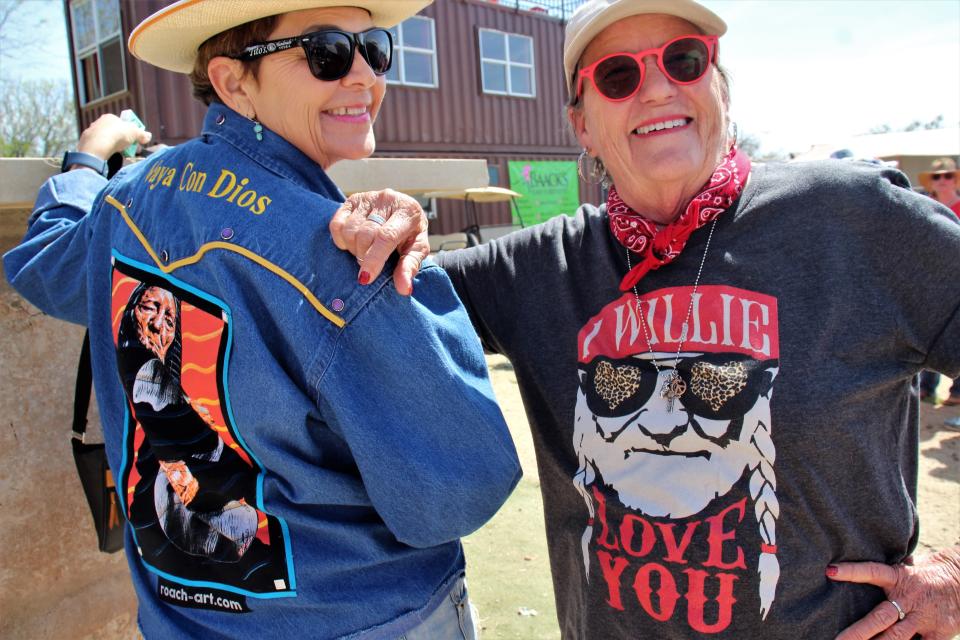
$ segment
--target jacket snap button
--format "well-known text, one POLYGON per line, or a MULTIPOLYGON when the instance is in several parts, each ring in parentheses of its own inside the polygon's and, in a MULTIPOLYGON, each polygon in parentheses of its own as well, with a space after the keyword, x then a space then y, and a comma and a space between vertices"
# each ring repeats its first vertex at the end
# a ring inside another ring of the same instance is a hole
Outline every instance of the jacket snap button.
POLYGON ((162 262, 168 262, 169 258, 168 254, 166 250, 164 250, 160 252, 160 257, 162 262))
POLYGON ((222 113, 217 117, 216 122, 217 125, 222 125, 225 121, 225 117, 222 113))
POLYGON ((341 312, 345 305, 342 299, 337 298, 332 301, 331 305, 332 309, 336 312, 341 312))
POLYGON ((231 228, 223 228, 220 234, 221 239, 226 240, 231 240, 234 236, 234 230, 231 228))
POLYGON ((132 198, 131 198, 126 201, 125 206, 128 209, 132 207, 133 202, 132 198))

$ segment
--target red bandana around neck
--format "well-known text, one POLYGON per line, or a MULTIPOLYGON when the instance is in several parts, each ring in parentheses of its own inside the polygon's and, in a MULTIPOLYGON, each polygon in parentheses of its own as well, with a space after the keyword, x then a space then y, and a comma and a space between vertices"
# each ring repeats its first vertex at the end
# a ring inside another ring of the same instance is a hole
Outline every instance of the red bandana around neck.
POLYGON ((751 162, 746 154, 734 147, 713 172, 710 180, 700 193, 694 197, 680 216, 668 225, 659 230, 654 223, 632 209, 622 200, 614 187, 610 188, 607 204, 607 211, 611 232, 622 245, 639 256, 640 260, 625 276, 620 285, 621 291, 628 291, 649 271, 671 262, 678 256, 695 230, 714 220, 738 198, 750 172, 751 162))

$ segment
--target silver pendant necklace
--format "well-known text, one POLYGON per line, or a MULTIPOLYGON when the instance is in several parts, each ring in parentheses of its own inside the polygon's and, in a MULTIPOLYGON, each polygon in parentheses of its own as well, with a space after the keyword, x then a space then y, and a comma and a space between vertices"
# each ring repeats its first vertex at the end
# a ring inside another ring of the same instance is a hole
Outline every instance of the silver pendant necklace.
MULTIPOLYGON (((686 383, 678 373, 677 368, 680 354, 688 333, 689 322, 692 314, 692 309, 705 262, 718 218, 715 218, 711 225, 701 261, 695 280, 685 319, 682 325, 682 329, 672 371, 668 376, 660 390, 660 396, 667 401, 667 411, 672 412, 676 400, 681 397, 686 390, 686 383)), ((651 359, 659 378, 661 370, 656 360, 650 341, 648 330, 636 284, 634 284, 633 289, 637 313, 640 317, 645 339, 651 359)), ((632 269, 631 256, 631 251, 626 249, 628 272, 632 269)))

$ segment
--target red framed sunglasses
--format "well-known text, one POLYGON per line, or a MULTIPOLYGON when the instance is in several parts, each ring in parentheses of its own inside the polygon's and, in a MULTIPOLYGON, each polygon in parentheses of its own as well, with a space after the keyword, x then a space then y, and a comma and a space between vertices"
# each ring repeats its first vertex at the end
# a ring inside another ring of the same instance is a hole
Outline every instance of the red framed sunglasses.
POLYGON ((582 94, 584 79, 589 79, 601 96, 610 102, 620 102, 633 97, 639 90, 645 78, 645 65, 642 58, 653 54, 662 73, 674 83, 684 85, 696 83, 705 75, 711 62, 715 62, 718 48, 718 36, 708 35, 685 35, 672 39, 659 47, 638 52, 618 52, 607 55, 580 71, 578 75, 577 97, 582 94))

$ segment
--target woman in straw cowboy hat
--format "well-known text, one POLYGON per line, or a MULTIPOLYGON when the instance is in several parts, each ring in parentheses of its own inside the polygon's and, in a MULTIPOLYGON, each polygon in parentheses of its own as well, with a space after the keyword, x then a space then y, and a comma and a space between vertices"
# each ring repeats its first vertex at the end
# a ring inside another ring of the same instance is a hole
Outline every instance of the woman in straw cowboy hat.
MULTIPOLYGON (((130 526, 126 546, 138 599, 140 629, 146 637, 473 638, 474 630, 463 581, 464 559, 459 537, 474 530, 495 513, 520 477, 518 460, 488 381, 482 354, 446 275, 437 266, 422 266, 416 299, 398 295, 383 277, 359 287, 356 262, 331 244, 326 225, 343 197, 324 171, 340 159, 368 157, 374 150, 373 124, 382 102, 393 49, 388 28, 424 7, 420 0, 315 0, 182 0, 149 17, 133 31, 128 45, 134 55, 159 67, 190 74, 196 95, 209 105, 201 136, 122 171, 109 182, 99 173, 106 157, 149 136, 114 117, 99 118, 81 137, 78 152, 65 157, 65 172, 43 185, 24 242, 4 257, 7 277, 24 296, 52 315, 88 326, 107 451, 130 526), (429 369, 414 378, 404 372, 411 357, 429 369)), ((417 257, 405 257, 401 269, 419 266, 417 257)))
MULTIPOLYGON (((858 638, 949 638, 960 629, 960 549, 952 548, 909 562, 917 542, 916 495, 918 412, 912 381, 922 367, 960 374, 960 289, 954 286, 917 287, 929 272, 952 268, 960 249, 960 226, 949 212, 911 191, 901 173, 874 165, 832 162, 753 166, 728 130, 729 87, 717 62, 724 21, 692 0, 589 0, 568 20, 563 56, 572 126, 583 149, 583 172, 610 183, 609 200, 476 248, 443 253, 436 259, 450 275, 486 347, 513 361, 537 451, 560 626, 564 638, 858 638)), ((358 197, 331 223, 338 243, 364 257, 364 268, 378 273, 377 259, 394 248, 365 220, 370 198, 358 197)), ((406 237, 418 234, 422 223, 415 218, 406 237)))
POLYGON ((950 209, 960 219, 960 189, 958 189, 958 175, 956 162, 953 158, 946 157, 933 160, 930 170, 919 174, 919 179, 924 188, 931 197, 950 209))

